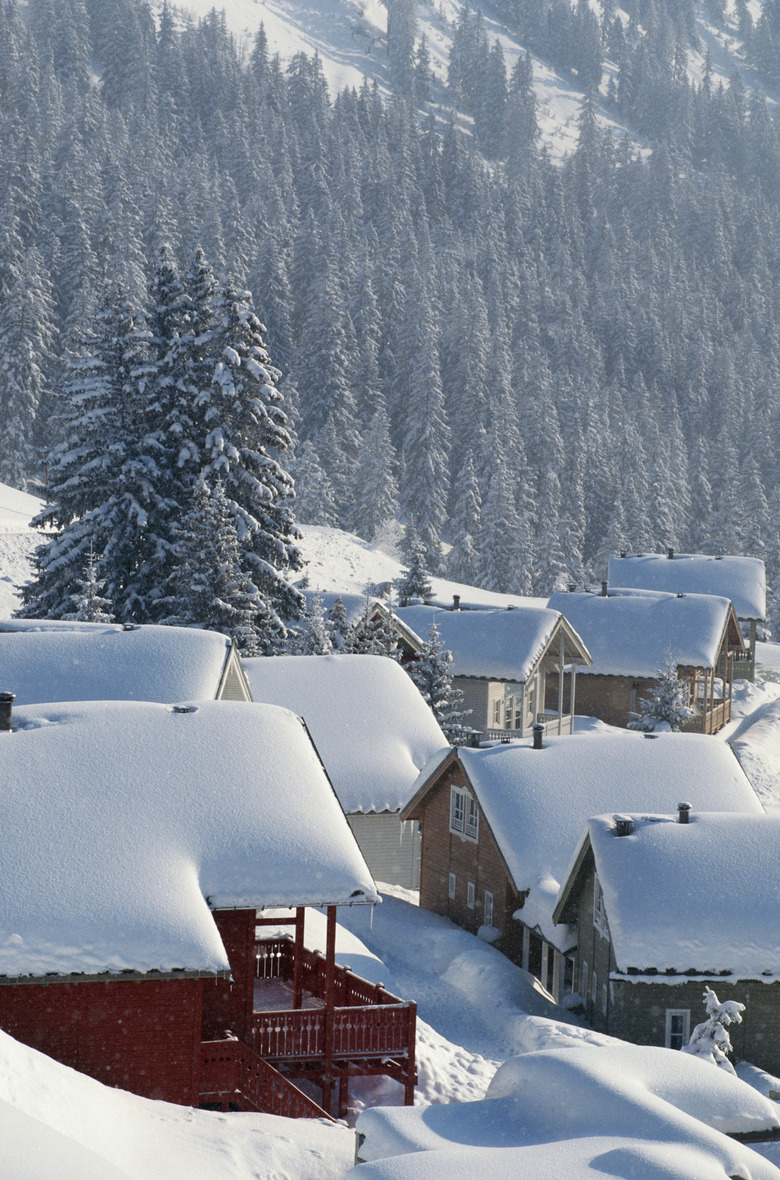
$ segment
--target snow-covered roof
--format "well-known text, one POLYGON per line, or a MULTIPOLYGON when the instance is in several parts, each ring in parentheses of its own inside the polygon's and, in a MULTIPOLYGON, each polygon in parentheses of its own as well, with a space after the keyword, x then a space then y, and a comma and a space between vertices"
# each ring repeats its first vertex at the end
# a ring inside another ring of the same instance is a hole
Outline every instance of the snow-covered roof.
POLYGON ((618 837, 613 814, 599 816, 590 820, 585 833, 594 854, 618 970, 730 972, 740 978, 780 977, 780 932, 777 919, 780 902, 780 816, 707 813, 694 806, 687 824, 678 823, 676 814, 635 816, 632 834, 618 837))
MULTIPOLYGON (((561 622, 560 611, 533 606, 502 610, 441 610, 431 606, 420 605, 396 609, 397 616, 423 639, 427 639, 431 624, 435 621, 444 647, 452 652, 453 675, 523 683, 528 679, 547 650, 561 622)), ((569 627, 564 627, 566 659, 588 660, 588 652, 577 635, 573 635, 569 627)))
POLYGON ((85 700, 137 700, 162 702, 215 699, 230 650, 230 639, 219 633, 198 629, 144 625, 125 630, 122 625, 22 619, 0 622, 0 680, 3 689, 15 692, 17 704, 85 700))
POLYGON ((158 703, 89 702, 28 706, 15 710, 14 732, 0 734, 2 837, 0 841, 0 976, 162 970, 221 971, 229 965, 209 909, 335 904, 377 900, 376 889, 300 719, 284 709, 241 702, 201 702, 182 712, 158 703))
POLYGON ((318 595, 326 613, 332 611, 337 599, 341 600, 345 610, 348 623, 351 624, 363 616, 368 605, 370 615, 379 610, 394 627, 399 643, 412 652, 418 652, 422 649, 424 640, 418 636, 408 624, 401 620, 396 609, 388 600, 384 600, 375 595, 340 593, 333 591, 313 591, 309 588, 303 591, 309 606, 318 595))
POLYGON ((672 557, 655 554, 630 555, 609 558, 609 583, 618 586, 691 594, 712 594, 730 599, 734 606, 737 618, 747 620, 763 620, 766 616, 766 578, 764 561, 755 558, 739 556, 719 556, 673 553, 672 557))
MULTIPOLYGON (((583 827, 590 816, 608 811, 672 811, 682 797, 690 799, 697 808, 760 815, 764 814, 759 800, 728 746, 705 735, 666 732, 649 738, 641 734, 600 725, 587 732, 545 738, 543 750, 534 750, 528 741, 477 749, 459 748, 457 756, 491 829, 518 891, 531 890, 526 906, 548 937, 553 938, 551 916, 556 895, 583 827)), ((440 758, 422 770, 408 813, 417 815, 415 800, 436 776, 445 759, 440 758)))
MULTIPOLYGON (((768 811, 777 811, 780 804, 780 698, 759 707, 754 714, 743 721, 729 741, 742 767, 768 811)), ((767 686, 776 689, 776 685, 770 681, 767 686)))
MULTIPOLYGON (((582 669, 582 674, 642 677, 656 678, 670 651, 678 667, 711 668, 716 666, 724 633, 730 618, 731 604, 728 599, 710 595, 645 593, 610 589, 608 595, 573 592, 557 592, 548 599, 550 608, 563 614, 582 638, 592 657, 592 666, 582 669)), ((735 622, 733 642, 740 645, 735 622)))
POLYGON ((244 663, 254 699, 288 707, 304 718, 345 812, 396 811, 407 801, 421 767, 435 754, 449 747, 440 727, 406 672, 393 660, 375 655, 333 655, 248 658, 244 663))

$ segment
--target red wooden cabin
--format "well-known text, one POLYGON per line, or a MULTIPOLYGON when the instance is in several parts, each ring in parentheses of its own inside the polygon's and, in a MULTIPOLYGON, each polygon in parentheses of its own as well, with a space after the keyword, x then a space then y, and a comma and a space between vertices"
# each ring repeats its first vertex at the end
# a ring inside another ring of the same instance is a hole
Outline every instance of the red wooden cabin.
POLYGON ((25 1043, 110 1085, 176 1103, 322 1117, 339 1089, 339 1109, 345 1110, 350 1077, 379 1073, 395 1077, 413 1099, 415 1007, 335 965, 336 906, 375 903, 379 896, 303 724, 285 709, 248 703, 204 702, 186 708, 144 703, 91 702, 25 707, 16 711, 13 732, 0 733, 4 827, 0 850, 0 1027, 25 1043), (304 907, 317 905, 328 912, 325 956, 304 949, 304 907), (292 937, 258 938, 258 931, 287 924, 292 937), (292 909, 294 918, 269 918, 266 912, 292 909))

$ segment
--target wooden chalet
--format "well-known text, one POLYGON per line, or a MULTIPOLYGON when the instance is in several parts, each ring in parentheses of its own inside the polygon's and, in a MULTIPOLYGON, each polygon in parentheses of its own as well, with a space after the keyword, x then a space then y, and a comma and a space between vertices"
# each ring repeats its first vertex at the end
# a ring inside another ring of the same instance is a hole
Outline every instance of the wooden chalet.
POLYGON ((780 823, 773 815, 706 813, 683 803, 674 814, 607 814, 588 820, 556 903, 553 920, 575 931, 578 993, 592 1027, 629 1041, 678 1049, 687 1043, 694 1026, 706 1018, 703 1001, 704 987, 712 987, 721 1002, 733 999, 745 1005, 742 1023, 730 1030, 736 1056, 775 1076, 780 1070, 780 942, 775 912, 780 883, 777 853, 780 823))
POLYGON ((17 709, 10 729, 10 700, 0 708, 4 829, 0 850, 0 1028, 21 1041, 107 1084, 175 1103, 317 1118, 346 1109, 350 1079, 376 1073, 397 1079, 411 1104, 415 1081, 415 1007, 336 964, 337 906, 375 903, 379 896, 301 720, 286 710, 266 705, 206 702, 183 706, 130 702, 36 705, 17 709), (328 914, 325 953, 306 949, 305 911, 313 905, 328 914))
POLYGON ((397 616, 423 640, 427 638, 431 623, 435 621, 444 648, 452 653, 453 684, 463 693, 463 708, 471 711, 463 720, 474 732, 475 741, 523 739, 530 734, 533 726, 542 726, 545 733, 570 734, 573 728, 577 670, 591 663, 588 649, 568 621, 557 611, 529 605, 498 610, 442 610, 425 605, 397 609, 397 616), (554 674, 558 689, 548 697, 548 681, 554 674))
POLYGON ((585 641, 593 659, 591 665, 582 671, 577 684, 577 711, 623 728, 642 713, 642 702, 659 682, 659 676, 670 655, 677 669, 677 677, 688 685, 688 702, 695 714, 683 727, 686 731, 713 734, 730 721, 735 659, 745 653, 744 640, 730 600, 704 594, 676 594, 608 587, 605 582, 600 593, 558 592, 549 599, 550 608, 563 612, 585 641))
POLYGON ((568 737, 553 737, 473 749, 460 747, 437 757, 424 769, 401 819, 416 819, 422 826, 420 904, 474 933, 478 932, 538 979, 556 1001, 576 990, 577 931, 553 921, 553 908, 569 862, 587 816, 610 809, 669 810, 683 794, 694 795, 711 810, 764 814, 754 791, 726 744, 693 734, 644 735, 596 726, 568 737))
POLYGON ((748 630, 747 650, 734 652, 734 672, 736 677, 754 680, 757 630, 766 619, 766 572, 763 560, 743 556, 676 553, 673 548, 668 548, 665 554, 623 554, 609 559, 608 580, 611 585, 676 593, 710 594, 730 599, 738 621, 748 630))

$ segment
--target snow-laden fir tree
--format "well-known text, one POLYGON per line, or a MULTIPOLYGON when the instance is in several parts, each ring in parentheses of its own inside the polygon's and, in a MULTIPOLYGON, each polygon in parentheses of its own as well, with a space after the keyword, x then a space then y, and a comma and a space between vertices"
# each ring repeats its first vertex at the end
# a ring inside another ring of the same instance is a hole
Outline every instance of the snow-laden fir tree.
POLYGON ((343 650, 349 628, 348 614, 343 600, 339 594, 327 612, 326 621, 327 631, 333 648, 337 650, 343 650))
POLYGON ((312 442, 308 439, 300 445, 288 466, 289 472, 294 481, 295 491, 296 517, 301 524, 317 525, 330 527, 338 525, 338 514, 333 486, 328 476, 320 463, 312 442))
POLYGON ((395 659, 399 658, 397 637, 394 627, 381 607, 366 594, 364 605, 360 613, 348 627, 342 649, 346 654, 371 654, 384 655, 395 659))
POLYGON ((452 653, 443 646, 438 627, 433 619, 423 650, 418 659, 409 664, 406 670, 430 708, 450 744, 455 746, 464 744, 472 731, 464 723, 464 718, 472 712, 463 708, 463 693, 453 684, 452 663, 452 653))
POLYGON ((406 565, 400 577, 394 580, 394 585, 400 606, 409 606, 414 600, 429 604, 434 594, 426 564, 426 555, 425 548, 412 525, 407 525, 404 540, 403 548, 406 561, 406 565))
POLYGON ((106 580, 98 577, 97 561, 91 544, 82 578, 77 584, 78 590, 71 597, 76 609, 64 616, 65 619, 82 622, 109 623, 114 621, 110 600, 102 595, 106 580))
POLYGON ((262 596, 246 575, 234 519, 221 483, 217 481, 212 489, 201 476, 196 484, 192 505, 182 522, 174 554, 175 564, 170 580, 172 613, 161 621, 171 624, 200 627, 232 635, 243 654, 257 654, 268 608, 262 596))
POLYGON ((298 629, 297 649, 299 654, 308 655, 328 655, 333 649, 333 644, 330 636, 321 593, 317 591, 307 600, 298 629))
POLYGON ((695 709, 691 707, 688 685, 677 677, 677 662, 669 649, 662 667, 657 670, 658 684, 649 690, 648 696, 640 700, 636 716, 629 723, 629 728, 647 731, 652 731, 665 724, 674 731, 680 730, 687 720, 695 715, 695 709))
POLYGON ((709 987, 705 985, 704 1000, 708 1018, 694 1028, 687 1045, 682 1046, 682 1051, 713 1063, 731 1074, 736 1072, 727 1057, 733 1050, 728 1029, 728 1025, 741 1023, 745 1005, 736 1001, 720 1002, 715 992, 709 987))

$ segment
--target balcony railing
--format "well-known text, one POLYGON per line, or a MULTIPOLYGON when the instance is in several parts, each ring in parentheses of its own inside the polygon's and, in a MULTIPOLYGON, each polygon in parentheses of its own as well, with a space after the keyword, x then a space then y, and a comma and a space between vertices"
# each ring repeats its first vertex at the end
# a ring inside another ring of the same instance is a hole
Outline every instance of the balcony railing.
MULTIPOLYGON (((493 727, 485 730, 479 735, 482 741, 498 741, 505 742, 522 739, 520 729, 497 728, 493 727)), ((544 726, 545 735, 553 735, 559 733, 559 717, 557 713, 545 711, 536 714, 536 721, 544 726)), ((560 720, 560 731, 563 735, 572 733, 572 719, 570 714, 563 714, 560 720)), ((530 725, 526 727, 525 739, 530 738, 531 730, 530 725)))

